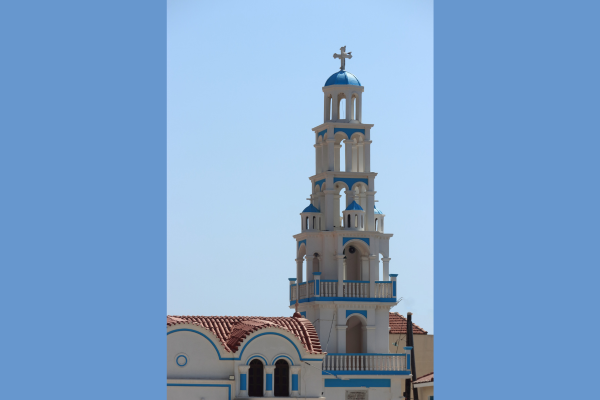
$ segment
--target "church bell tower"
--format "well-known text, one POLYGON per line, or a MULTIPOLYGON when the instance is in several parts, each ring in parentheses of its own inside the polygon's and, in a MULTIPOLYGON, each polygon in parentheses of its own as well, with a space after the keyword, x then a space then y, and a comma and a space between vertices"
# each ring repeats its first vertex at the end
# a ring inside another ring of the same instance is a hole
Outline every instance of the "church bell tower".
POLYGON ((313 323, 318 333, 323 350, 331 354, 389 354, 389 311, 397 302, 396 274, 389 274, 389 240, 393 234, 386 233, 383 221, 384 214, 375 207, 375 180, 377 173, 371 171, 371 131, 373 124, 364 123, 362 114, 364 89, 357 77, 344 69, 346 60, 353 57, 343 46, 339 54, 333 55, 341 61, 340 70, 329 77, 322 88, 324 95, 324 108, 323 123, 314 128, 315 172, 309 179, 311 184, 310 203, 300 214, 301 232, 294 236, 296 243, 296 277, 290 279, 290 308, 297 308, 298 312, 313 323))

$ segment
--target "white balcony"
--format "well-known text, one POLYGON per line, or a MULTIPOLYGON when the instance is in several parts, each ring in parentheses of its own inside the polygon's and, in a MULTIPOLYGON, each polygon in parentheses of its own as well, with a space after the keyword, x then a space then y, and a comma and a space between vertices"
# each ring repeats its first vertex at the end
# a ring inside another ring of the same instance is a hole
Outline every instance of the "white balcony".
POLYGON ((383 374, 388 374, 396 372, 399 374, 406 374, 410 371, 407 367, 407 360, 410 354, 402 353, 400 354, 328 354, 323 361, 323 371, 338 371, 355 372, 359 376, 361 372, 370 372, 371 374, 379 372, 383 374))
POLYGON ((375 281, 374 286, 375 290, 372 296, 370 292, 370 281, 360 281, 344 280, 342 284, 342 291, 341 295, 338 294, 339 286, 337 280, 312 280, 308 282, 303 282, 298 285, 292 280, 290 280, 290 302, 295 302, 297 298, 300 300, 319 297, 324 298, 339 298, 339 297, 351 299, 371 298, 386 299, 395 299, 394 286, 395 281, 375 281), (319 290, 315 292, 315 285, 317 281, 319 285, 319 290))

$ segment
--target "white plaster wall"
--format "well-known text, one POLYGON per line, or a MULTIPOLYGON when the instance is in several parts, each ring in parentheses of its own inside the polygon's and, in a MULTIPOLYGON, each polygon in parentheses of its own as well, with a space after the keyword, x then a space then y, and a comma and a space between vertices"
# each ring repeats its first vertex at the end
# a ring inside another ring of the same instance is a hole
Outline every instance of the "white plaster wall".
POLYGON ((393 399, 397 400, 399 398, 392 395, 391 388, 363 388, 359 387, 341 388, 336 388, 326 387, 324 392, 327 400, 345 400, 346 391, 357 391, 368 390, 368 400, 388 400, 393 399))
MULTIPOLYGON (((167 334, 167 378, 172 379, 228 379, 230 375, 233 375, 233 361, 220 361, 217 353, 211 343, 204 337, 193 332, 183 331, 167 334), (177 355, 184 353, 188 359, 187 364, 183 367, 178 366, 175 360, 177 355)), ((218 347, 222 347, 220 343, 214 343, 218 347)), ((210 337, 211 333, 202 332, 210 337)), ((201 330, 194 326, 189 328, 201 330)), ((230 352, 226 357, 232 357, 230 352)))
MULTIPOLYGON (((167 386, 167 400, 197 400, 202 399, 209 400, 228 400, 229 396, 228 387, 208 387, 186 386, 167 386)), ((232 390, 231 398, 234 399, 234 391, 232 390)))
POLYGON ((389 353, 389 312, 390 308, 386 306, 387 307, 379 307, 375 310, 369 310, 376 313, 376 327, 375 334, 374 353, 389 353))

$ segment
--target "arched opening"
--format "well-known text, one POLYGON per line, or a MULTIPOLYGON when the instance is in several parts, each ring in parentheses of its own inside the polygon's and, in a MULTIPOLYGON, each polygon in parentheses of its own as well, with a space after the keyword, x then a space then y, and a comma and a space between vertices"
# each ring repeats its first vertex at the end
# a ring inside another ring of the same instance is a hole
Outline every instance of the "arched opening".
POLYGON ((357 103, 357 99, 355 95, 353 95, 352 100, 352 114, 351 118, 354 120, 357 120, 357 108, 356 110, 357 103))
POLYGON ((354 226, 356 229, 359 225, 358 224, 358 214, 355 214, 355 219, 354 226))
POLYGON ((288 362, 283 359, 279 359, 275 364, 274 377, 274 396, 279 397, 289 397, 289 366, 288 362))
POLYGON ((339 119, 346 119, 346 100, 345 98, 341 98, 339 102, 339 110, 338 108, 339 115, 339 119))
POLYGON ((352 215, 348 214, 347 219, 347 227, 350 228, 351 226, 351 216, 352 215))
POLYGON ((309 217, 306 217, 305 229, 308 230, 309 228, 309 217))
POLYGON ((351 316, 346 323, 347 327, 346 332, 346 353, 365 353, 366 349, 364 345, 364 340, 363 323, 361 319, 357 316, 351 316))
POLYGON ((255 359, 250 362, 250 366, 248 376, 248 393, 249 397, 263 397, 264 387, 264 367, 262 361, 255 359))
POLYGON ((317 217, 313 216, 312 227, 314 229, 316 229, 316 218, 317 217))
POLYGON ((362 254, 359 249, 354 246, 348 246, 344 251, 345 259, 345 263, 344 280, 358 281, 361 280, 362 273, 361 270, 361 258, 362 254))
POLYGON ((330 120, 334 119, 333 118, 333 110, 332 105, 333 101, 331 95, 328 100, 329 108, 329 113, 328 111, 329 119, 330 120))
POLYGON ((319 255, 318 253, 314 253, 313 266, 313 272, 321 272, 320 269, 319 255))
POLYGON ((378 231, 378 218, 375 218, 375 231, 378 231))

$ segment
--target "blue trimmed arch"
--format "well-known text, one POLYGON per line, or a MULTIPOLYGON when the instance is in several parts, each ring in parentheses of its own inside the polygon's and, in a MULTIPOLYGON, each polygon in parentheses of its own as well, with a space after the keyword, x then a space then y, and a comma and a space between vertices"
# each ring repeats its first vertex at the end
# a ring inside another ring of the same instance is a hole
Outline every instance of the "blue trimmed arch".
POLYGON ((290 356, 286 355, 278 355, 272 360, 272 364, 270 365, 275 365, 275 364, 279 359, 284 358, 288 360, 290 364, 291 367, 292 365, 293 367, 294 363, 290 356))
POLYGON ((265 367, 267 365, 269 365, 266 359, 263 355, 257 354, 253 354, 255 355, 251 355, 248 359, 246 365, 250 365, 249 364, 252 360, 256 358, 260 358, 264 363, 265 367))

